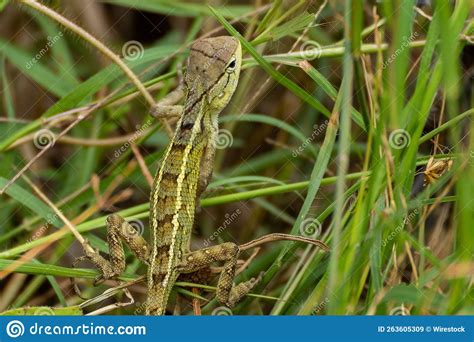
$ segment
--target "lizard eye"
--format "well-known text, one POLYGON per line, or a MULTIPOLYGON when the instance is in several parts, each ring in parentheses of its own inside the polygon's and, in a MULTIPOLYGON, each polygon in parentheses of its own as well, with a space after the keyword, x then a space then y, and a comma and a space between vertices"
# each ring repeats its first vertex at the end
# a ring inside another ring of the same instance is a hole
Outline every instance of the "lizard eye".
POLYGON ((236 59, 234 55, 227 66, 226 71, 230 73, 231 72, 235 70, 236 64, 236 59))

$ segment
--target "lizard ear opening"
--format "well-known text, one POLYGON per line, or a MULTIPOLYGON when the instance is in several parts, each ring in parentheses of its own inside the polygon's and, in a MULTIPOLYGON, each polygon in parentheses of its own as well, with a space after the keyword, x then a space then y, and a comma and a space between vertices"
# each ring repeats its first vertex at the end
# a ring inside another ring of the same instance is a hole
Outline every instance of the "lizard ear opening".
POLYGON ((236 57, 234 56, 232 56, 232 57, 226 68, 226 71, 230 73, 234 71, 237 63, 236 61, 236 57))

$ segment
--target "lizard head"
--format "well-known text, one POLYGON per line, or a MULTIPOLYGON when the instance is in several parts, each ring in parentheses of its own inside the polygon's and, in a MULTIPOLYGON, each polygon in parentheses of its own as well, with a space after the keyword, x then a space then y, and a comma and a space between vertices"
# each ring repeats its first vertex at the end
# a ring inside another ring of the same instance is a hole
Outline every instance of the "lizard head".
POLYGON ((228 36, 223 36, 219 37, 209 38, 199 40, 192 45, 190 54, 188 60, 185 81, 188 90, 192 90, 192 93, 206 100, 207 103, 213 113, 218 113, 227 105, 235 90, 238 82, 240 71, 242 55, 240 42, 236 38, 228 36))

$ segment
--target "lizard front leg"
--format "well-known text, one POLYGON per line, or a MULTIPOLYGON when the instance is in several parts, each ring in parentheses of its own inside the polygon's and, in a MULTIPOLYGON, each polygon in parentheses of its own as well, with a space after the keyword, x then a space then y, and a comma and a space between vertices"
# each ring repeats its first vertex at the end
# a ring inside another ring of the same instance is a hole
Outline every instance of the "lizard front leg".
POLYGON ((253 278, 245 282, 234 285, 233 281, 235 276, 237 266, 237 262, 240 251, 239 246, 234 243, 229 242, 188 253, 183 258, 183 260, 177 268, 178 272, 183 273, 191 273, 208 266, 214 262, 224 261, 224 267, 220 274, 217 286, 216 296, 218 301, 231 308, 235 306, 257 283, 259 279, 253 278))
POLYGON ((179 86, 168 94, 162 99, 154 105, 149 114, 160 120, 165 119, 171 119, 180 117, 184 106, 179 105, 175 105, 184 97, 184 88, 181 83, 179 86))
POLYGON ((112 279, 119 275, 124 271, 126 266, 125 261, 125 256, 122 244, 122 240, 126 243, 135 255, 142 261, 147 264, 149 259, 150 251, 150 247, 143 237, 139 234, 131 224, 123 219, 120 215, 114 214, 108 216, 106 220, 107 234, 107 239, 109 250, 109 259, 105 258, 99 254, 96 250, 92 251, 88 248, 84 248, 85 258, 89 260, 99 269, 101 274, 95 280, 94 285, 105 280, 112 279))
POLYGON ((200 198, 202 194, 206 189, 212 178, 214 165, 215 153, 215 147, 210 145, 212 143, 208 142, 203 151, 203 156, 201 160, 200 169, 200 173, 197 194, 197 198, 200 198))

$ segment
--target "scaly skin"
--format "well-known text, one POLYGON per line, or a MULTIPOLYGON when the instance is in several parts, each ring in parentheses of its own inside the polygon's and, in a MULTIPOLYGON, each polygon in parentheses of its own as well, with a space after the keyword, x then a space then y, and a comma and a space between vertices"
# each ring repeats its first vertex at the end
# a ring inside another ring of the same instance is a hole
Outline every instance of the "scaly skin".
POLYGON ((179 275, 177 267, 184 255, 190 252, 190 240, 196 206, 200 193, 204 190, 211 175, 215 149, 215 141, 218 131, 217 116, 229 101, 237 85, 240 70, 241 56, 240 42, 231 37, 219 37, 198 41, 192 46, 183 88, 187 94, 182 114, 177 126, 175 134, 163 158, 161 166, 156 175, 150 198, 150 220, 152 236, 151 242, 154 247, 151 254, 148 275, 148 298, 147 313, 154 315, 163 314, 172 288, 179 275))

